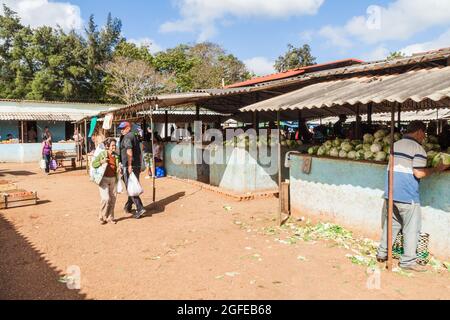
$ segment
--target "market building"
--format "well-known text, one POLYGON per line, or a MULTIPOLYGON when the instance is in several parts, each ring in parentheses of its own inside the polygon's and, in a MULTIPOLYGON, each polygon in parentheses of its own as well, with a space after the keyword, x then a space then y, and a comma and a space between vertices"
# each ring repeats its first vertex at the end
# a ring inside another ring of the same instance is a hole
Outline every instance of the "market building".
POLYGON ((87 116, 92 116, 100 112, 114 109, 120 106, 109 104, 78 103, 70 102, 40 101, 12 100, 0 99, 0 162, 35 162, 39 161, 41 157, 40 152, 42 138, 45 128, 48 127, 52 135, 55 150, 64 149, 74 149, 75 145, 73 141, 75 122, 87 116))

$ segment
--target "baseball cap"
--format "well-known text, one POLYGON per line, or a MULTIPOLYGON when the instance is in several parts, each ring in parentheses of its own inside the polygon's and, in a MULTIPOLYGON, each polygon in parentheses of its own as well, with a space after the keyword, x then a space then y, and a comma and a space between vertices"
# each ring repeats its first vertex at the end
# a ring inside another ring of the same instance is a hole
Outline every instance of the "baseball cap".
POLYGON ((118 127, 118 129, 123 129, 128 127, 132 127, 131 126, 129 122, 121 122, 118 127))

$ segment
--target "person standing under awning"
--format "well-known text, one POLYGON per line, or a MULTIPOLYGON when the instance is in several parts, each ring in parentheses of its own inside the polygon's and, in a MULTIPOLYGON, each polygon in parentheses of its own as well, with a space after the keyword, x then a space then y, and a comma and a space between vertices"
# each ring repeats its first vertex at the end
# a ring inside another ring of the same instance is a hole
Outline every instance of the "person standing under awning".
MULTIPOLYGON (((450 166, 441 163, 437 168, 427 168, 427 154, 422 145, 426 135, 426 125, 420 121, 414 121, 409 124, 404 138, 394 144, 394 179, 393 190, 394 204, 392 234, 393 244, 399 232, 402 231, 404 240, 404 253, 401 257, 399 266, 403 269, 412 271, 421 272, 428 271, 425 267, 420 266, 417 262, 417 249, 422 219, 421 215, 420 194, 419 192, 420 180, 435 173, 442 172, 448 169, 450 166)), ((380 246, 378 250, 377 259, 380 263, 387 261, 388 248, 387 219, 389 187, 389 179, 387 176, 385 191, 385 202, 383 210, 383 231, 380 246)))

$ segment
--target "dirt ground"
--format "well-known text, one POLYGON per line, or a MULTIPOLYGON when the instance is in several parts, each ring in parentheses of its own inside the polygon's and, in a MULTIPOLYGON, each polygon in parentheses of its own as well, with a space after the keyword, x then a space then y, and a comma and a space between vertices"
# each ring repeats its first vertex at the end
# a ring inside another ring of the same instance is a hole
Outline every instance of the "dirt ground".
POLYGON ((237 202, 224 196, 178 181, 163 179, 157 181, 157 204, 151 205, 150 179, 143 183, 146 190, 143 199, 150 213, 138 221, 122 214, 125 195, 119 195, 116 210, 117 225, 100 225, 97 220, 99 197, 97 186, 90 182, 84 171, 58 172, 49 176, 44 176, 34 164, 0 164, 0 179, 14 180, 22 188, 37 191, 42 203, 38 205, 0 211, 0 299, 405 299, 450 299, 450 272, 418 274, 411 277, 381 272, 381 289, 368 289, 366 267, 354 265, 345 256, 349 251, 331 245, 325 241, 314 243, 299 242, 291 245, 277 242, 276 237, 259 232, 260 228, 274 226, 278 199, 260 199, 247 202, 237 202), (71 265, 79 266, 81 273, 81 290, 69 290, 59 280, 71 265))

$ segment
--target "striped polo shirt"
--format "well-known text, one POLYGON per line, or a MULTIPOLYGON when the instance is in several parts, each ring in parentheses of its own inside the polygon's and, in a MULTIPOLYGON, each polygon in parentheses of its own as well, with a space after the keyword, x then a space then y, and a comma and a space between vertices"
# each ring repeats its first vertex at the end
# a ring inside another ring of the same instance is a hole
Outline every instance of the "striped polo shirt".
MULTIPOLYGON (((413 204, 411 203, 420 204, 420 197, 419 190, 420 180, 414 176, 413 169, 421 169, 427 167, 427 154, 421 144, 411 137, 406 137, 394 144, 394 182, 393 186, 394 190, 394 202, 413 204)), ((386 178, 385 191, 385 198, 388 198, 388 189, 389 173, 386 178)))

